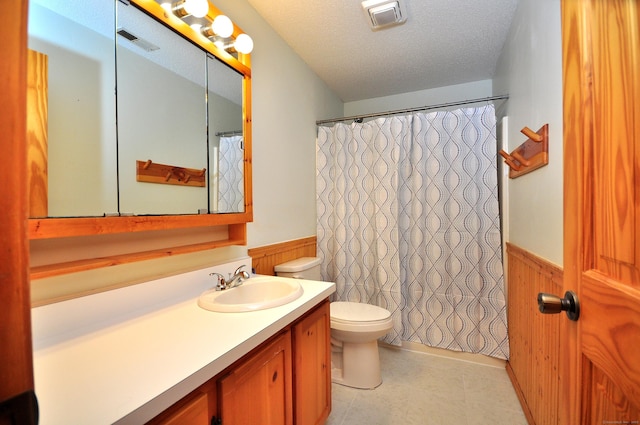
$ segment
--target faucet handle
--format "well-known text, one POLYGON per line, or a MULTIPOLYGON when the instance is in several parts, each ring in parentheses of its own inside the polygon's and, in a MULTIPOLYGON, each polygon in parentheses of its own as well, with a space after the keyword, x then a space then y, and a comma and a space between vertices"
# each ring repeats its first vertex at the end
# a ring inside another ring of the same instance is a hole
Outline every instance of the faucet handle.
POLYGON ((217 282, 216 289, 221 290, 226 289, 226 281, 224 277, 224 276, 219 273, 213 272, 214 273, 210 273, 209 276, 213 276, 217 278, 217 282))
POLYGON ((236 275, 240 273, 241 271, 245 273, 247 272, 242 270, 242 269, 247 266, 246 265, 242 265, 240 266, 235 270, 234 275, 236 275))

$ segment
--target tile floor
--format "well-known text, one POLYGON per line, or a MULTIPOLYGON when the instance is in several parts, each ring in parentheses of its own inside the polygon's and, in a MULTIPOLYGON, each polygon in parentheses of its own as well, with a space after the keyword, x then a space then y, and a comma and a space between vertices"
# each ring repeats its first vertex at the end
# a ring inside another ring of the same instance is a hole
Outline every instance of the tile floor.
POLYGON ((383 384, 374 390, 359 390, 332 383, 332 412, 326 425, 528 425, 514 390, 504 368, 417 352, 381 346, 380 355, 383 384))

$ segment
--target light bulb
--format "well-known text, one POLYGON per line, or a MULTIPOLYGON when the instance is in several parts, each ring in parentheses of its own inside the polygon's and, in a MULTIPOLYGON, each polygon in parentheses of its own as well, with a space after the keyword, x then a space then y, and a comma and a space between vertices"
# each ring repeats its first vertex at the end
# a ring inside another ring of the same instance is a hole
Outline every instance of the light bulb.
POLYGON ((184 9, 188 14, 193 16, 197 18, 201 18, 207 15, 209 8, 209 4, 208 0, 185 0, 184 5, 183 4, 184 9))
POLYGON ((233 33, 234 28, 231 19, 224 15, 218 15, 213 21, 212 26, 211 26, 215 34, 221 37, 226 38, 230 37, 233 33))
POLYGON ((234 43, 235 49, 239 52, 244 54, 248 54, 252 51, 254 46, 252 38, 246 34, 242 33, 244 34, 239 34, 234 43))

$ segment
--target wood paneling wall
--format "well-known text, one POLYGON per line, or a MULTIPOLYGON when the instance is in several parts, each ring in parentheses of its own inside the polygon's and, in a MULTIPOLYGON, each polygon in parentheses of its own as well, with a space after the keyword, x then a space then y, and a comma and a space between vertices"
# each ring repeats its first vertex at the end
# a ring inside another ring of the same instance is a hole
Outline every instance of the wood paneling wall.
POLYGON ((560 376, 559 363, 560 327, 561 320, 567 320, 564 314, 546 315, 539 312, 537 304, 537 293, 544 292, 561 296, 562 286, 563 270, 556 265, 538 257, 527 251, 509 243, 507 247, 508 263, 508 323, 510 346, 510 358, 507 365, 507 371, 513 383, 530 425, 557 425, 559 421, 560 376))
POLYGON ((274 268, 276 265, 303 257, 312 257, 316 256, 316 245, 317 239, 315 235, 312 237, 305 238, 259 247, 248 249, 248 255, 252 258, 254 271, 259 274, 270 275, 275 275, 274 268))

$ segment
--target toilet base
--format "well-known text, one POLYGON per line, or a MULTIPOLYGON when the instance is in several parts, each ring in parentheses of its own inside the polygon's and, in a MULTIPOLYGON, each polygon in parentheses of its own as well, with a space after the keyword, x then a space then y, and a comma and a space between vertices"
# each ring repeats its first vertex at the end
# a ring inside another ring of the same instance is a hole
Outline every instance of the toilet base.
POLYGON ((343 342, 341 346, 332 346, 332 382, 350 387, 362 389, 373 389, 379 386, 382 382, 377 339, 363 343, 353 343, 343 342))

